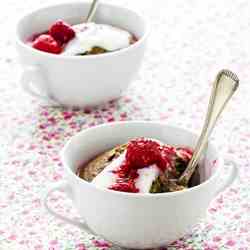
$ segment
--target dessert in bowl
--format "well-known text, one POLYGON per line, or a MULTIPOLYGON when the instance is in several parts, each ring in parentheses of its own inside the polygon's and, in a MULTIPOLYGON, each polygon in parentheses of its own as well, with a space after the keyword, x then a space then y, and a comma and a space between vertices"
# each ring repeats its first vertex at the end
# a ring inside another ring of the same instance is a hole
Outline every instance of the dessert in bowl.
POLYGON ((112 99, 117 99, 128 86, 138 71, 144 55, 146 43, 148 35, 148 26, 144 18, 135 12, 124 7, 106 4, 100 4, 93 20, 94 23, 84 23, 84 18, 89 10, 90 4, 82 2, 74 2, 55 5, 37 10, 25 16, 18 22, 17 29, 17 49, 23 69, 21 80, 22 87, 31 95, 44 100, 53 105, 59 105, 83 107, 97 105, 112 99))
POLYGON ((36 49, 45 52, 67 56, 75 56, 94 55, 106 53, 120 50, 128 47, 136 42, 137 40, 135 36, 126 31, 110 25, 106 24, 88 23, 84 23, 73 25, 68 24, 62 20, 58 20, 50 26, 48 30, 39 34, 34 34, 27 39, 27 44, 36 49))
POLYGON ((116 146, 112 149, 100 154, 89 162, 80 167, 78 171, 79 177, 87 181, 92 182, 95 186, 123 192, 138 193, 160 193, 178 191, 199 184, 199 177, 197 173, 193 175, 193 179, 189 182, 187 187, 177 183, 178 179, 185 170, 193 154, 193 150, 184 146, 175 146, 164 144, 160 141, 148 138, 135 138, 124 144, 116 146))
POLYGON ((137 138, 153 138, 152 142, 156 140, 163 144, 177 147, 185 145, 189 148, 193 147, 198 137, 197 135, 181 128, 168 126, 166 124, 158 122, 141 122, 128 122, 112 123, 91 128, 81 132, 70 139, 62 151, 61 158, 66 171, 67 180, 48 190, 45 200, 45 205, 49 212, 67 222, 77 226, 87 231, 98 235, 118 245, 129 248, 138 248, 138 249, 159 247, 165 245, 182 236, 196 223, 205 216, 209 203, 217 193, 223 190, 231 184, 238 174, 235 167, 232 168, 227 178, 221 181, 220 177, 222 173, 223 160, 213 144, 209 142, 206 153, 199 163, 199 182, 194 186, 179 191, 158 193, 140 192, 132 193, 96 185, 79 177, 79 167, 88 166, 95 157, 119 145, 121 145, 137 138), (85 222, 81 223, 58 214, 48 206, 48 197, 56 190, 65 191, 72 200, 74 205, 85 222))

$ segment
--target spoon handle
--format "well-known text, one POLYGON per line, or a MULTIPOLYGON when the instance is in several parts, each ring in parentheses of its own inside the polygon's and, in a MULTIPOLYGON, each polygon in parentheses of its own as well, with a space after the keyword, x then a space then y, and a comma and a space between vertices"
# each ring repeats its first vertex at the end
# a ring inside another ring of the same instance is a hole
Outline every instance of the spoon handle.
POLYGON ((86 19, 86 23, 91 22, 96 11, 98 3, 99 3, 99 0, 93 0, 90 7, 87 18, 86 19))
POLYGON ((228 70, 223 70, 219 72, 213 85, 211 96, 209 102, 208 109, 204 125, 200 136, 197 143, 192 157, 186 169, 179 179, 178 182, 182 185, 187 186, 189 181, 193 174, 200 158, 206 147, 208 139, 220 115, 228 102, 238 87, 239 83, 238 77, 232 72, 228 70))

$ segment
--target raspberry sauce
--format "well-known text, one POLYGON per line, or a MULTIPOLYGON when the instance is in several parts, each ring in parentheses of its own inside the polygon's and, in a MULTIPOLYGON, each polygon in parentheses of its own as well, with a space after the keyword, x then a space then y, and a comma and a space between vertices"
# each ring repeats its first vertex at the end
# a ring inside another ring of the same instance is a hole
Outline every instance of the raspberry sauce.
POLYGON ((176 155, 175 148, 167 145, 162 145, 154 140, 143 138, 139 138, 137 139, 131 140, 128 144, 126 152, 125 159, 121 165, 118 170, 114 170, 113 172, 117 177, 116 183, 110 186, 109 189, 124 192, 137 193, 141 191, 136 187, 136 179, 139 177, 138 170, 147 167, 151 166, 155 164, 159 169, 161 171, 166 171, 167 169, 172 167, 173 160, 176 155))

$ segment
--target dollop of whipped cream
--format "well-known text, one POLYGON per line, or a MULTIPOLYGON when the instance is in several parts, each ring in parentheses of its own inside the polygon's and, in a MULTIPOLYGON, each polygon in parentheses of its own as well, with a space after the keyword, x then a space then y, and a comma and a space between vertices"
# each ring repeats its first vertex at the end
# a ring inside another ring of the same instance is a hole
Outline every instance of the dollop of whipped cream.
POLYGON ((110 25, 103 24, 89 23, 83 23, 72 26, 75 32, 75 36, 72 40, 68 42, 61 54, 64 55, 74 55, 83 54, 89 51, 94 47, 99 47, 104 49, 108 51, 113 51, 128 47, 133 36, 128 32, 124 30, 114 27, 110 25))
MULTIPOLYGON (((95 177, 92 181, 93 184, 99 187, 105 188, 109 189, 108 188, 116 183, 117 183, 117 176, 114 172, 119 169, 119 168, 124 161, 125 161, 125 157, 126 151, 125 152, 111 162, 108 166, 104 168, 104 170, 95 177)), ((135 185, 136 187, 139 191, 139 193, 149 193, 151 187, 154 180, 159 176, 160 172, 159 168, 154 164, 137 170, 138 176, 135 180, 135 185)))

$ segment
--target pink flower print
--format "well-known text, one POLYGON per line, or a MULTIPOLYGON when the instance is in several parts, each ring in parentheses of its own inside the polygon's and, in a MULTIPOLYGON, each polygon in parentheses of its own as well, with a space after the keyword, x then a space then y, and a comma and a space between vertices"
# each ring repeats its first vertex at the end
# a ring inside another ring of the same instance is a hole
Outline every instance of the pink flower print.
POLYGON ((208 246, 203 249, 205 250, 218 250, 218 248, 216 247, 212 247, 208 246))
POLYGON ((161 120, 164 120, 168 118, 168 114, 161 114, 160 117, 161 120))
POLYGON ((53 180, 57 181, 61 179, 62 179, 62 175, 55 173, 53 177, 53 180))
POLYGON ((47 125, 48 124, 40 124, 39 127, 41 129, 46 129, 47 125))
POLYGON ((159 250, 167 250, 167 247, 160 247, 159 250))
POLYGON ((22 214, 25 215, 29 214, 29 210, 24 210, 23 209, 22 214))
POLYGON ((221 194, 216 200, 217 203, 222 204, 223 202, 223 196, 221 194))
POLYGON ((97 247, 101 247, 106 248, 111 247, 111 246, 107 241, 101 240, 93 240, 93 244, 97 247))
POLYGON ((231 239, 226 242, 226 246, 234 246, 235 245, 235 241, 231 239))
POLYGON ((52 124, 56 124, 56 119, 53 117, 49 117, 48 119, 48 123, 49 122, 52 124))
POLYGON ((76 246, 77 250, 86 250, 85 245, 81 243, 77 245, 76 246))
POLYGON ((34 250, 42 250, 43 248, 43 246, 41 245, 36 245, 34 248, 34 250))
POLYGON ((19 149, 23 149, 24 147, 24 145, 22 144, 20 144, 16 147, 19 149))
POLYGON ((71 112, 65 111, 64 113, 63 111, 63 116, 65 120, 71 119, 73 115, 73 113, 71 112))
POLYGON ((59 242, 55 239, 56 240, 52 240, 49 242, 50 246, 48 250, 60 250, 60 246, 58 244, 59 242))
POLYGON ((52 139, 48 136, 43 136, 43 138, 42 139, 46 141, 50 141, 52 139))
POLYGON ((30 222, 26 222, 28 223, 25 223, 25 225, 28 229, 29 228, 33 227, 34 224, 30 222))
POLYGON ((241 217, 241 215, 237 214, 235 214, 233 218, 236 219, 240 219, 241 217))
POLYGON ((208 209, 209 213, 213 213, 217 211, 217 209, 213 207, 212 207, 208 209))
POLYGON ((59 157, 58 157, 53 157, 52 160, 56 162, 61 160, 60 159, 59 157))
POLYGON ((27 173, 31 176, 34 176, 36 173, 37 172, 32 170, 27 173))
POLYGON ((213 239, 214 242, 218 242, 221 241, 221 237, 219 236, 214 236, 213 239))
POLYGON ((177 247, 180 248, 182 247, 183 248, 186 246, 184 242, 180 239, 181 240, 177 240, 172 243, 171 242, 171 246, 177 247))
POLYGON ((248 232, 247 228, 245 228, 241 227, 240 229, 240 233, 247 233, 248 232))
POLYGON ((109 118, 108 116, 107 122, 111 122, 115 121, 114 117, 110 116, 109 118))
POLYGON ((41 200, 39 199, 36 199, 32 200, 32 202, 36 208, 40 207, 41 205, 41 200))
POLYGON ((128 113, 124 112, 120 114, 120 117, 123 118, 127 118, 127 114, 128 113))
POLYGON ((17 165, 21 162, 18 160, 14 160, 10 163, 14 165, 17 165))
POLYGON ((235 154, 235 151, 233 149, 229 148, 228 151, 229 154, 235 154))
POLYGON ((234 188, 230 188, 229 191, 236 194, 238 193, 238 190, 234 188))
POLYGON ((131 102, 131 99, 129 97, 125 97, 124 100, 125 103, 127 103, 131 102))
POLYGON ((43 111, 41 114, 44 116, 48 116, 49 115, 48 111, 43 111))
POLYGON ((77 128, 77 124, 75 122, 71 122, 70 124, 69 122, 70 127, 73 129, 77 128))
POLYGON ((35 231, 31 231, 30 230, 29 235, 36 235, 36 232, 35 231))
POLYGON ((207 224, 205 228, 208 232, 209 231, 213 228, 213 225, 211 224, 207 224))
POLYGON ((58 243, 59 242, 55 239, 56 240, 52 240, 48 243, 51 245, 57 245, 58 243))
POLYGON ((8 238, 8 239, 13 241, 17 239, 17 236, 15 234, 11 234, 8 238))
POLYGON ((212 164, 215 166, 217 164, 217 160, 216 159, 212 161, 212 164))
POLYGON ((86 114, 90 114, 91 113, 91 109, 86 107, 84 110, 85 115, 86 114))
POLYGON ((13 178, 17 181, 19 181, 23 179, 23 176, 16 176, 13 178))
POLYGON ((9 200, 13 200, 15 197, 15 193, 13 191, 8 197, 9 200))
POLYGON ((219 249, 216 245, 212 244, 206 244, 205 242, 205 246, 204 250, 219 250, 219 249))
POLYGON ((7 204, 0 204, 0 208, 6 208, 7 206, 7 204))

